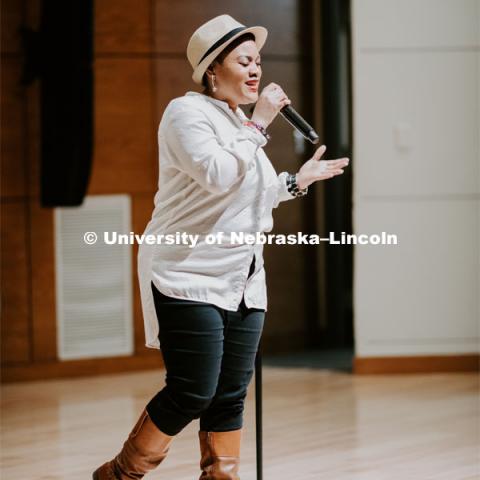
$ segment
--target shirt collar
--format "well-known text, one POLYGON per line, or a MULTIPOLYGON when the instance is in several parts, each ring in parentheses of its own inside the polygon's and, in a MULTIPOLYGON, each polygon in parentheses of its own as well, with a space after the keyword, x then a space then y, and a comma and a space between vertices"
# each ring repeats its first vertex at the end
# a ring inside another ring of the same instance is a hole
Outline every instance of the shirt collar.
POLYGON ((184 95, 193 96, 199 96, 212 103, 216 105, 225 111, 230 115, 234 116, 242 121, 248 120, 245 114, 240 107, 237 106, 236 112, 233 112, 228 103, 228 102, 214 98, 199 92, 193 91, 189 91, 184 95))

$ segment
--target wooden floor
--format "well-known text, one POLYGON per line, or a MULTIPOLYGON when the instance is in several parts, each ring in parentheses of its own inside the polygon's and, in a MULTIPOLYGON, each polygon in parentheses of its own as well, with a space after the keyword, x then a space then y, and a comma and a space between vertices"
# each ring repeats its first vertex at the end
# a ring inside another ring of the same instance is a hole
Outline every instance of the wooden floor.
MULTIPOLYGON (((334 371, 264 367, 264 480, 479 480, 479 377, 475 374, 390 375, 358 376, 334 371)), ((145 404, 163 384, 163 371, 146 372, 81 379, 10 384, 2 387, 2 479, 15 480, 59 479, 78 480, 90 479, 93 468, 116 454, 145 404)), ((176 480, 197 480, 199 456, 197 442, 198 421, 194 421, 175 439, 169 456, 157 469, 144 478, 176 480)), ((241 479, 255 480, 254 386, 252 382, 247 400, 242 454, 241 479)))

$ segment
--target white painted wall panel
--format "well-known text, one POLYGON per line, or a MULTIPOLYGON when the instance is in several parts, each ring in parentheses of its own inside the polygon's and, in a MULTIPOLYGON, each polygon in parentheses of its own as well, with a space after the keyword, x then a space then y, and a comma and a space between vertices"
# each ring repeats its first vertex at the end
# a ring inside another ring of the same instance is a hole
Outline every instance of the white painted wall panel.
POLYGON ((356 71, 355 135, 358 139, 355 157, 363 162, 355 171, 356 196, 401 195, 470 194, 479 192, 479 172, 480 162, 472 159, 479 158, 478 77, 477 52, 460 52, 376 53, 360 55, 361 60, 356 71))
POLYGON ((356 246, 354 288, 356 350, 358 356, 372 356, 469 352, 476 351, 480 342, 477 320, 480 316, 478 284, 478 259, 480 247, 478 240, 479 216, 478 202, 474 199, 463 201, 386 201, 357 203, 355 209, 355 225, 364 233, 376 233, 384 230, 398 235, 398 245, 377 246, 373 245, 356 246))
POLYGON ((478 35, 478 20, 480 13, 479 0, 354 0, 355 6, 356 45, 358 49, 371 48, 407 48, 417 50, 421 50, 425 48, 442 48, 446 50, 462 47, 480 46, 480 39, 478 35))
POLYGON ((354 265, 354 304, 356 353, 358 357, 475 353, 480 351, 479 327, 480 323, 480 159, 479 148, 480 126, 480 0, 352 0, 353 121, 354 233, 398 233, 399 246, 356 246, 354 265))

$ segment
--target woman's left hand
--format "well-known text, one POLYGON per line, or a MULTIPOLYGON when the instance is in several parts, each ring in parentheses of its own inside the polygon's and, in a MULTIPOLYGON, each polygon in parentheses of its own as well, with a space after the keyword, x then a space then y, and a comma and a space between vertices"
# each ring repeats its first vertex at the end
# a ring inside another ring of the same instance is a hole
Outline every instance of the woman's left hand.
POLYGON ((349 161, 348 157, 332 160, 321 160, 322 155, 326 152, 326 146, 324 145, 318 148, 312 158, 309 160, 302 166, 297 174, 297 184, 300 190, 319 180, 325 180, 344 173, 342 169, 348 165, 349 161))

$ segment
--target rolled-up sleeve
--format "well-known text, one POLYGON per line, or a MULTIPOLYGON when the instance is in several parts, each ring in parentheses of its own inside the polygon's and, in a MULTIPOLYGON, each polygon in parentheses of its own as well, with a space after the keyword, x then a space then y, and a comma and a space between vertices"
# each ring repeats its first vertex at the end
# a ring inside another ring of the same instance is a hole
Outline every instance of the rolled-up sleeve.
POLYGON ((208 191, 215 194, 219 194, 227 192, 243 177, 250 166, 255 160, 257 149, 266 144, 266 139, 261 133, 250 127, 246 126, 239 128, 235 135, 228 139, 220 139, 211 122, 201 110, 182 107, 170 113, 170 118, 165 130, 165 140, 178 169, 186 173, 208 191))

